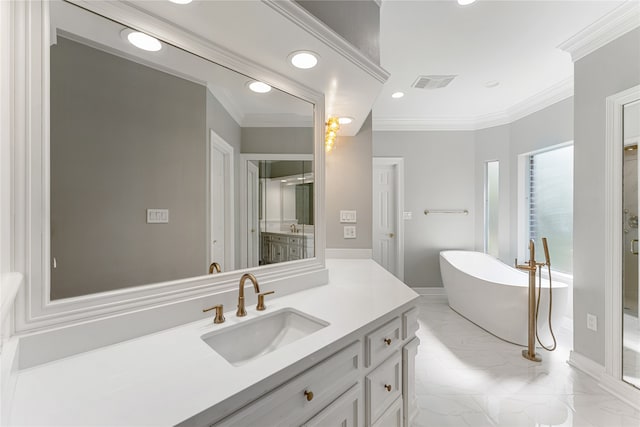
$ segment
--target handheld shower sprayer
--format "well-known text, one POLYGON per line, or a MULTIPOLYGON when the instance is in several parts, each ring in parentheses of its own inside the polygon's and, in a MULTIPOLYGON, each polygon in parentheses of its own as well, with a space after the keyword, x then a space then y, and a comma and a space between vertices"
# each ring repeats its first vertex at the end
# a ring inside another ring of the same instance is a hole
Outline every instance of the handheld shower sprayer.
POLYGON ((546 237, 543 237, 542 240, 545 256, 546 265, 549 267, 550 267, 550 260, 548 244, 547 239, 546 237))

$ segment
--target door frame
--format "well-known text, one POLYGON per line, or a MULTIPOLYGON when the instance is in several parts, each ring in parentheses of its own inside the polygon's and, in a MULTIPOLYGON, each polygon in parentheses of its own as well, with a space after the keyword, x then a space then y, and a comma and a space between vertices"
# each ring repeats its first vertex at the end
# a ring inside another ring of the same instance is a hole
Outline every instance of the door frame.
MULTIPOLYGON (((253 153, 240 153, 240 172, 240 187, 239 191, 240 199, 240 264, 240 268, 247 268, 248 258, 247 252, 248 248, 247 240, 248 236, 248 229, 247 224, 248 220, 247 211, 247 161, 256 160, 264 160, 268 161, 279 160, 285 161, 289 160, 294 161, 298 160, 303 161, 312 161, 312 170, 314 174, 314 183, 316 177, 320 176, 316 170, 316 161, 313 154, 283 154, 271 153, 267 154, 253 153)), ((322 202, 319 198, 314 204, 314 209, 316 213, 320 212, 319 207, 315 205, 322 202)), ((319 234, 314 233, 314 244, 317 248, 319 234)), ((260 245, 260 239, 258 241, 260 245)))
POLYGON ((622 229, 623 225, 622 216, 622 177, 623 157, 622 153, 623 135, 623 106, 636 100, 640 99, 640 85, 610 96, 606 98, 605 178, 605 291, 605 371, 601 379, 602 386, 636 407, 640 397, 640 390, 622 380, 622 316, 623 312, 622 301, 622 229))
MULTIPOLYGON (((396 259, 396 271, 394 273, 400 280, 404 281, 404 192, 405 188, 404 179, 404 158, 398 157, 373 157, 372 174, 372 192, 375 185, 375 180, 373 172, 377 166, 395 166, 395 188, 396 196, 395 200, 396 222, 396 228, 397 238, 395 243, 396 259)), ((372 220, 372 248, 374 238, 373 227, 375 226, 372 220)), ((374 203, 373 197, 371 202, 374 203)))
POLYGON ((214 151, 218 151, 222 153, 224 162, 224 180, 225 222, 224 227, 225 231, 224 235, 225 243, 225 259, 223 267, 223 271, 228 271, 235 270, 235 221, 234 217, 235 211, 235 193, 234 182, 235 180, 234 151, 233 147, 222 138, 211 128, 208 149, 208 161, 207 166, 208 172, 207 195, 207 254, 207 261, 209 264, 216 261, 212 259, 213 208, 212 186, 211 184, 214 178, 214 173, 212 168, 214 151))

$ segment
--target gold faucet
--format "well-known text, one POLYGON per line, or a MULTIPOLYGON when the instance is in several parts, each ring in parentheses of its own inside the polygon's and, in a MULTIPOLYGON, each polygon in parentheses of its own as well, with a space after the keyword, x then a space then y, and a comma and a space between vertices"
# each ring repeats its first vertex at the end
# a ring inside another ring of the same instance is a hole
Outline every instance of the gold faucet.
POLYGON ((222 272, 221 271, 221 267, 219 263, 215 262, 213 262, 209 267, 209 274, 213 274, 214 272, 214 270, 218 273, 222 272))
MULTIPOLYGON (((529 246, 530 257, 529 261, 525 264, 518 265, 516 257, 515 266, 518 269, 527 271, 529 275, 528 318, 528 348, 522 351, 522 356, 531 361, 539 362, 543 359, 535 352, 536 326, 536 318, 535 314, 536 310, 536 289, 535 285, 537 268, 542 265, 546 265, 546 263, 537 263, 535 259, 535 244, 533 239, 530 239, 529 246)), ((545 253, 547 256, 547 263, 548 261, 548 251, 546 248, 546 239, 544 239, 545 247, 545 253)))
POLYGON ((246 280, 249 279, 252 283, 256 294, 260 293, 259 285, 257 280, 254 274, 246 273, 241 276, 239 284, 239 290, 238 303, 236 315, 240 317, 246 316, 247 313, 245 309, 244 292, 244 285, 246 280))

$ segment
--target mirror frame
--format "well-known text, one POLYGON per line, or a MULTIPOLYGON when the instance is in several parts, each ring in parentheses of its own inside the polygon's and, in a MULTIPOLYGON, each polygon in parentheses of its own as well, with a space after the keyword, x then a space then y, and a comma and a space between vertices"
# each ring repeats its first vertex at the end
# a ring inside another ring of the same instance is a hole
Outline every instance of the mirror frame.
POLYGON ((607 254, 605 262, 605 372, 601 379, 603 386, 613 391, 616 395, 629 396, 634 394, 640 397, 640 390, 622 380, 622 291, 623 287, 622 272, 622 265, 623 193, 622 188, 623 154, 623 109, 624 105, 640 99, 640 84, 606 98, 606 129, 605 152, 605 240, 604 253, 607 254))
POLYGON ((13 75, 11 131, 13 136, 15 168, 13 172, 14 205, 13 270, 25 272, 25 283, 16 300, 14 330, 22 332, 69 324, 116 314, 122 314, 219 293, 236 288, 240 276, 247 272, 254 272, 261 281, 270 282, 295 275, 310 274, 321 284, 326 280, 325 258, 324 173, 324 95, 248 60, 184 29, 149 15, 131 5, 121 2, 81 0, 67 0, 70 3, 149 34, 159 39, 240 73, 262 81, 312 104, 314 113, 314 179, 316 183, 314 203, 316 257, 308 259, 159 283, 52 301, 50 297, 50 246, 49 83, 49 44, 51 33, 49 22, 49 1, 13 2, 11 14, 13 43, 8 60, 13 75))

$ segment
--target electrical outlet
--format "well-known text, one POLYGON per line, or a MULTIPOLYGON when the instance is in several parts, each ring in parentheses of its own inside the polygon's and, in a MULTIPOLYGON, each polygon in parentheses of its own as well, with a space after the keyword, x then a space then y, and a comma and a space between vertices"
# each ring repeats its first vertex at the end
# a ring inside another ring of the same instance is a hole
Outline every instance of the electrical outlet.
POLYGON ((344 226, 344 239, 355 239, 356 237, 356 227, 354 226, 344 226))
POLYGON ((587 313, 587 328, 593 331, 597 331, 597 316, 592 314, 587 313))
POLYGON ((412 218, 412 212, 403 212, 403 219, 406 220, 411 220, 412 218))

